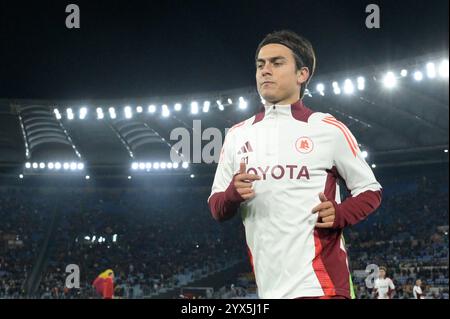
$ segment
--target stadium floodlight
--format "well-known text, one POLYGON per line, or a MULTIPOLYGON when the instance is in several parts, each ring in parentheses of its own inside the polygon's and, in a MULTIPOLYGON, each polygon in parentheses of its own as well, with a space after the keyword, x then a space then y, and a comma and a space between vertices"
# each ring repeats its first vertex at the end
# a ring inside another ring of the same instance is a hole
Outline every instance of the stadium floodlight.
POLYGON ((376 164, 372 164, 371 166, 372 168, 376 168, 376 164))
POLYGON ((138 113, 142 113, 143 111, 143 110, 142 106, 137 106, 136 109, 137 114, 138 113))
POLYGON ((338 82, 334 81, 332 84, 333 88, 333 91, 335 95, 339 95, 341 94, 341 90, 339 86, 338 82))
POLYGON ((27 162, 25 165, 25 168, 30 169, 31 167, 31 163, 27 162))
POLYGON ((140 170, 145 170, 146 164, 142 162, 140 164, 139 162, 139 166, 138 164, 140 170))
POLYGON ((203 113, 208 113, 210 108, 210 104, 211 105, 210 101, 205 101, 203 104, 203 110, 202 108, 203 113))
POLYGON ((421 71, 418 71, 414 72, 414 79, 417 81, 421 81, 423 78, 423 73, 421 71))
POLYGON ((198 114, 199 108, 198 103, 194 101, 191 104, 191 114, 198 114))
POLYGON ((389 89, 394 88, 397 84, 397 80, 394 73, 391 71, 390 71, 386 73, 386 74, 383 78, 383 83, 385 87, 389 89))
POLYGON ((151 113, 155 113, 156 111, 156 106, 152 104, 153 105, 149 105, 148 108, 148 112, 151 113))
POLYGON ((166 169, 166 163, 165 162, 161 162, 160 164, 160 168, 162 169, 166 169))
POLYGON ((318 83, 316 87, 317 93, 318 91, 321 96, 322 96, 326 95, 324 93, 325 87, 323 83, 319 83, 319 85, 318 83))
POLYGON ((116 119, 117 115, 116 114, 115 108, 114 107, 110 107, 109 110, 110 118, 112 119, 116 119))
POLYGON ((90 180, 90 176, 88 175, 86 175, 85 178, 86 180, 90 180))
POLYGON ((189 167, 189 163, 187 162, 183 162, 182 164, 182 168, 187 169, 189 167))
POLYGON ((233 104, 233 102, 231 98, 228 98, 227 100, 228 104, 233 104))
POLYGON ((431 62, 430 62, 426 64, 426 69, 428 78, 435 78, 436 76, 436 71, 435 64, 431 62))
POLYGON ((54 109, 54 114, 55 112, 56 119, 60 120, 62 117, 58 109, 54 109))
POLYGON ((70 170, 72 170, 73 171, 77 169, 77 163, 73 162, 71 163, 70 164, 70 170))
POLYGON ((354 93, 354 87, 353 83, 350 79, 346 79, 344 82, 344 93, 348 95, 350 95, 354 93))
POLYGON ((90 241, 90 236, 86 236, 83 238, 87 241, 90 241))
POLYGON ((406 77, 408 75, 408 71, 406 69, 402 69, 400 73, 400 74, 402 77, 406 77))
POLYGON ((423 78, 423 73, 420 71, 416 71, 414 74, 414 79, 417 81, 421 81, 423 78))
POLYGON ((152 168, 152 164, 149 162, 148 161, 145 165, 145 167, 148 171, 149 170, 152 168))
POLYGON ((156 163, 153 163, 153 168, 157 170, 160 168, 160 164, 158 162, 154 162, 156 163))
POLYGON ((73 120, 74 118, 73 110, 70 108, 69 107, 66 111, 67 116, 68 120, 73 120))
POLYGON ((86 107, 82 107, 79 112, 79 119, 84 120, 86 117, 88 110, 86 107))
POLYGON ((53 162, 49 162, 47 165, 48 169, 53 170, 54 168, 54 163, 53 162))
POLYGON ((130 106, 126 106, 124 109, 124 113, 126 118, 129 119, 133 118, 132 117, 132 110, 130 106))
POLYGON ((195 178, 195 176, 196 175, 192 174, 190 176, 191 179, 195 178))
POLYGON ((128 176, 127 179, 130 180, 133 178, 130 176, 128 176))
POLYGON ((448 149, 446 149, 445 148, 444 153, 448 153, 448 149))
POLYGON ((46 166, 45 163, 41 162, 39 165, 40 170, 41 169, 45 169, 46 166))
POLYGON ((173 167, 173 163, 169 162, 168 164, 167 162, 167 167, 168 169, 172 169, 173 167))
POLYGON ((139 168, 139 164, 135 162, 131 164, 133 165, 131 166, 132 170, 137 170, 139 168))
POLYGON ((170 116, 170 111, 167 105, 165 104, 163 105, 162 106, 162 117, 165 117, 166 118, 170 116))
POLYGON ((102 119, 104 118, 104 114, 102 108, 97 108, 96 111, 97 115, 97 119, 102 119))
POLYGON ((365 89, 365 78, 361 76, 357 78, 357 88, 360 92, 361 91, 365 89))
POLYGON ((361 155, 362 153, 363 158, 367 158, 368 156, 368 152, 366 151, 362 151, 361 155))
POLYGON ((180 112, 182 108, 182 104, 180 103, 176 103, 174 106, 174 110, 178 112, 179 110, 180 112))
POLYGON ((56 162, 55 165, 55 170, 60 170, 62 165, 60 164, 62 163, 56 162))
POLYGON ((20 174, 19 177, 21 179, 23 179, 24 175, 23 177, 23 174, 20 174))
POLYGON ((39 163, 34 162, 32 165, 33 169, 37 169, 39 165, 37 164, 39 163))
POLYGON ((118 235, 116 234, 114 234, 112 238, 112 239, 113 242, 117 242, 117 239, 118 235))
POLYGON ((216 101, 216 102, 220 111, 223 111, 224 109, 224 107, 221 101, 219 100, 216 101))
POLYGON ((70 168, 70 164, 66 162, 63 164, 63 169, 66 170, 68 170, 70 168))
POLYGON ((84 163, 78 163, 77 166, 78 171, 79 170, 83 170, 84 168, 84 163))
POLYGON ((179 165, 178 163, 173 163, 173 168, 176 169, 180 166, 179 165))
POLYGON ((446 59, 441 62, 439 66, 439 75, 443 78, 449 78, 449 61, 446 59))
POLYGON ((239 103, 238 105, 239 109, 243 110, 247 108, 248 104, 248 103, 243 97, 239 97, 239 103))

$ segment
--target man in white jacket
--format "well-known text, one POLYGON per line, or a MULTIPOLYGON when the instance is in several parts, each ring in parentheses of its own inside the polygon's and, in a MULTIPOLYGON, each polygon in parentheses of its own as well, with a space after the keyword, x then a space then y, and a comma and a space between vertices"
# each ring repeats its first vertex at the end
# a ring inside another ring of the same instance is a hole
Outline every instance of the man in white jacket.
POLYGON ((346 251, 342 235, 343 228, 363 220, 380 205, 382 188, 362 155, 355 137, 345 125, 330 114, 315 112, 304 105, 302 98, 307 84, 315 70, 315 54, 309 41, 290 31, 280 31, 268 35, 259 45, 255 57, 257 90, 265 102, 257 114, 231 128, 226 136, 208 203, 213 217, 221 222, 234 216, 240 208, 246 234, 246 239, 260 298, 351 298, 351 282, 346 251), (352 196, 341 202, 338 181, 343 181, 352 196))
POLYGON ((423 292, 421 287, 422 283, 420 279, 417 279, 416 282, 415 286, 413 288, 413 293, 414 299, 424 299, 423 292))

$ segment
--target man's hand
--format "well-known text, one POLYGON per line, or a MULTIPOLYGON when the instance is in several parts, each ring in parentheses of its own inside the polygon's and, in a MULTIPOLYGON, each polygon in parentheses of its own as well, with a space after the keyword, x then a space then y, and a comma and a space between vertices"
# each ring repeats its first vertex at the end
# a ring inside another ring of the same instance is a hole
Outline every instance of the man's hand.
POLYGON ((239 174, 235 176, 233 180, 235 189, 241 196, 244 200, 247 200, 252 198, 255 196, 255 192, 252 188, 252 182, 256 180, 260 180, 262 178, 261 177, 255 174, 247 174, 246 171, 246 164, 244 163, 240 163, 240 170, 239 174))
POLYGON ((335 210, 334 206, 332 202, 327 200, 326 196, 322 192, 319 194, 319 198, 321 202, 320 204, 313 208, 312 213, 314 214, 318 212, 318 222, 316 223, 316 227, 319 228, 332 228, 333 224, 335 220, 335 210))

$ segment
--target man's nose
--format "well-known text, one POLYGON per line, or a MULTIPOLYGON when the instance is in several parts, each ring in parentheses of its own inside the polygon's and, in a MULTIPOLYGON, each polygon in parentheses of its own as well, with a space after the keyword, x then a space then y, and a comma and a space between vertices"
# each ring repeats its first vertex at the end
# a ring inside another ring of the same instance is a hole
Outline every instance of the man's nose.
POLYGON ((261 71, 261 75, 263 76, 267 75, 271 75, 272 73, 272 72, 271 68, 269 64, 266 64, 261 71))

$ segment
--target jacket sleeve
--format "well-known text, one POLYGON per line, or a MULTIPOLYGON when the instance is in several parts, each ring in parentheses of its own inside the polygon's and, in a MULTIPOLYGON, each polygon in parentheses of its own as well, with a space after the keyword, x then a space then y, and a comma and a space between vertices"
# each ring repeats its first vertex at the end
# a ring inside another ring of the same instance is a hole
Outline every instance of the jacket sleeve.
POLYGON ((237 212, 241 204, 244 200, 236 190, 233 181, 234 177, 238 173, 235 166, 234 149, 235 151, 234 133, 230 130, 225 139, 221 152, 213 183, 211 194, 208 199, 208 205, 214 219, 218 221, 224 221, 233 217, 237 212))
POLYGON ((353 225, 365 219, 379 207, 381 203, 382 193, 382 188, 376 179, 371 169, 365 160, 355 138, 348 128, 341 122, 335 120, 329 122, 334 128, 335 137, 333 161, 339 174, 344 180, 348 189, 351 193, 351 196, 347 198, 341 203, 337 203, 334 199, 332 200, 336 213, 336 217, 332 228, 343 228, 349 225, 353 225))

